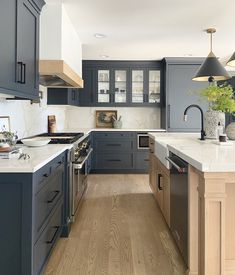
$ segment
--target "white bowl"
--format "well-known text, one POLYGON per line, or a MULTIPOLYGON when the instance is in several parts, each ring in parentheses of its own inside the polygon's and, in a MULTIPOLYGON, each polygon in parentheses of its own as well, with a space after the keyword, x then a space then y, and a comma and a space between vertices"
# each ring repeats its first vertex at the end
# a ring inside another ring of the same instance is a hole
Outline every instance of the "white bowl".
POLYGON ((47 138, 46 139, 40 138, 33 138, 31 139, 23 139, 21 140, 24 145, 31 147, 37 147, 46 145, 52 140, 47 138))

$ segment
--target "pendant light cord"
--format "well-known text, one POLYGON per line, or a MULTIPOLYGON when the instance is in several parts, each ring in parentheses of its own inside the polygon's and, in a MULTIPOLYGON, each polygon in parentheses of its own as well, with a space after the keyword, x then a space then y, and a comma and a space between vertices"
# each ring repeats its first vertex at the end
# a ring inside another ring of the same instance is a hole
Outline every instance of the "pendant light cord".
POLYGON ((213 33, 211 31, 210 36, 210 52, 212 52, 212 37, 213 33))

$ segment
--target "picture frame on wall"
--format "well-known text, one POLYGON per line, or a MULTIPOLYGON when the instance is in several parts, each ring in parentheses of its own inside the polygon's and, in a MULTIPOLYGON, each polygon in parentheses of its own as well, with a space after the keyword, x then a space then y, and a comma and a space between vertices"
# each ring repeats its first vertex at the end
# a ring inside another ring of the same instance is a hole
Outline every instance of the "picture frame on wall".
POLYGON ((113 121, 116 120, 117 120, 117 110, 96 110, 96 128, 113 128, 113 121))
POLYGON ((6 132, 4 131, 9 132, 11 131, 10 126, 10 117, 8 116, 0 116, 0 132, 6 132))

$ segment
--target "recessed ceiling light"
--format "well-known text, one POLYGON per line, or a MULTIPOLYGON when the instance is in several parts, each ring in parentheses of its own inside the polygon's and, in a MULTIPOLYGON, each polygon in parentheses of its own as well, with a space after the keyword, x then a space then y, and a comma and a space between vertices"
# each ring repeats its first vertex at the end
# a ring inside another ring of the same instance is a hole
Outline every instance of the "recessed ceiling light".
POLYGON ((101 58, 108 58, 110 56, 106 55, 100 55, 101 58))
POLYGON ((94 36, 96 38, 105 38, 106 36, 106 35, 99 33, 95 33, 94 36))

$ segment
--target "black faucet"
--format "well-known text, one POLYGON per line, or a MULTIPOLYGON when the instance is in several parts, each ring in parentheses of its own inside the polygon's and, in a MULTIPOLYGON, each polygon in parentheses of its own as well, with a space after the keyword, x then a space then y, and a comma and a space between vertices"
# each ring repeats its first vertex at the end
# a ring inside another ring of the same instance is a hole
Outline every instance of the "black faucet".
POLYGON ((184 114, 184 121, 187 121, 187 112, 190 108, 194 107, 200 110, 201 116, 201 136, 200 140, 205 140, 205 136, 206 136, 204 129, 204 121, 203 112, 200 106, 196 105, 197 104, 194 104, 190 105, 185 109, 184 114))

